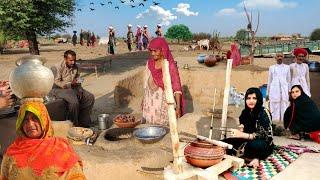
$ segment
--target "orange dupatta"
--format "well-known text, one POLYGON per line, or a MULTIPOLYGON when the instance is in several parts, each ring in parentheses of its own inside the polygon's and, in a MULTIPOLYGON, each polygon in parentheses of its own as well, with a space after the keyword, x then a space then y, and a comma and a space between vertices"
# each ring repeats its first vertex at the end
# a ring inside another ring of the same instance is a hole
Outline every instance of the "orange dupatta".
POLYGON ((5 155, 14 159, 17 167, 20 168, 24 168, 28 167, 32 169, 36 176, 42 176, 43 171, 47 170, 49 168, 55 168, 55 173, 59 176, 63 175, 67 171, 71 169, 78 161, 82 165, 81 161, 75 152, 65 139, 53 137, 53 130, 51 126, 51 120, 44 104, 40 102, 27 102, 20 107, 20 109, 16 124, 16 131, 18 136, 16 139, 8 148, 5 155), (24 118, 26 111, 29 111, 35 114, 38 118, 40 122, 43 133, 42 137, 39 139, 31 139, 26 137, 22 130, 22 126, 24 118))

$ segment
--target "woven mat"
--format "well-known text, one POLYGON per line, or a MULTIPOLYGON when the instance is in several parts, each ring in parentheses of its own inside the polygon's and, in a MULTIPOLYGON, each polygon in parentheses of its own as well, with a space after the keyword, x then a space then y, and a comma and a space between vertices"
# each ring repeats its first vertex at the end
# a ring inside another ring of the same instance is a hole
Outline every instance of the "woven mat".
POLYGON ((288 166, 300 156, 296 153, 289 150, 276 147, 272 155, 271 155, 265 160, 260 161, 260 166, 256 169, 254 169, 250 167, 243 167, 240 169, 232 173, 233 176, 240 180, 264 180, 269 179, 285 169, 288 166))

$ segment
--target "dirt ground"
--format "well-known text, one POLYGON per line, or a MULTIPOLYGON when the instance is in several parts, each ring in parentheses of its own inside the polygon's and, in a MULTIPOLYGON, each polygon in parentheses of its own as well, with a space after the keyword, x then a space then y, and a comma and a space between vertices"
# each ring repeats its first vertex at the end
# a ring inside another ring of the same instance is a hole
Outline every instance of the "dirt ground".
MULTIPOLYGON (((45 66, 50 67, 63 59, 63 52, 69 49, 77 51, 77 59, 90 60, 107 60, 112 59, 112 66, 107 68, 107 72, 98 72, 98 79, 94 73, 84 72, 81 74, 85 79, 83 86, 95 95, 96 100, 91 118, 95 121, 98 114, 105 113, 111 114, 111 117, 121 112, 129 110, 120 109, 115 105, 114 92, 115 87, 120 81, 141 71, 145 68, 145 64, 149 54, 145 51, 128 53, 125 44, 120 44, 117 48, 117 55, 113 56, 106 56, 106 46, 88 47, 77 46, 75 47, 69 44, 61 44, 57 45, 41 45, 40 54, 48 60, 45 66)), ((273 178, 276 179, 301 179, 301 177, 309 179, 320 179, 315 167, 320 163, 319 157, 313 154, 309 155, 304 154, 302 158, 298 159, 296 165, 291 166, 286 170, 273 178), (301 176, 295 176, 298 170, 301 176)), ((183 46, 173 45, 171 47, 173 55, 178 63, 180 70, 187 63, 191 69, 198 71, 208 71, 223 70, 225 67, 225 63, 219 63, 216 67, 209 68, 197 63, 196 59, 199 54, 210 54, 210 51, 183 51, 183 46)), ((101 148, 79 147, 77 145, 76 149, 82 158, 89 162, 85 171, 90 179, 96 179, 98 173, 89 175, 95 170, 102 172, 104 167, 103 164, 108 165, 113 165, 107 163, 108 158, 101 158, 105 155, 101 148), (95 161, 99 162, 102 166, 94 165, 95 161), (88 151, 93 154, 88 155, 88 151)), ((15 62, 18 58, 28 54, 28 49, 10 49, 0 56, 0 79, 8 79, 10 73, 15 67, 15 62)), ((269 66, 275 62, 272 58, 255 58, 254 65, 240 66, 232 71, 240 71, 263 72, 267 71, 269 66)), ((6 141, 1 150, 3 154, 4 148, 8 144, 8 135, 14 136, 14 126, 13 119, 9 120, 4 120, 0 119, 0 143, 6 141)), ((320 100, 320 95, 319 93, 320 87, 317 83, 320 79, 319 73, 311 73, 312 97, 319 106, 320 100)), ((288 144, 294 142, 282 137, 275 140, 279 144, 288 144)), ((116 177, 117 173, 115 169, 131 168, 126 166, 120 166, 109 170, 108 173, 114 173, 112 176, 116 177)), ((130 111, 132 112, 139 108, 139 103, 135 103, 130 111)), ((310 56, 310 59, 320 61, 320 56, 310 56)), ((232 114, 235 117, 239 116, 239 109, 232 114)), ((317 145, 308 141, 307 145, 317 146, 317 145)), ((234 81, 240 80, 242 77, 235 77, 234 81)), ((14 138, 9 138, 10 141, 14 138)), ((120 157, 113 157, 119 159, 120 157)))

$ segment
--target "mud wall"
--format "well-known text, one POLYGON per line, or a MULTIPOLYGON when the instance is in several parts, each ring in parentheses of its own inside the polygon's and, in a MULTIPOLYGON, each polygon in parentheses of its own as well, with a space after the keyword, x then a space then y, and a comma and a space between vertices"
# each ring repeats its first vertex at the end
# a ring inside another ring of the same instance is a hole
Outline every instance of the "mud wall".
MULTIPOLYGON (((212 107, 214 91, 214 88, 217 88, 217 95, 216 99, 217 107, 222 106, 225 82, 225 70, 222 69, 206 71, 200 70, 189 70, 179 69, 181 79, 187 105, 187 112, 202 111, 205 109, 212 107)), ((114 92, 114 95, 116 106, 120 108, 129 108, 135 111, 140 109, 140 105, 143 95, 143 84, 144 70, 137 73, 118 82, 114 92)), ((262 85, 267 83, 268 71, 234 70, 236 71, 232 71, 231 78, 231 86, 235 86, 238 92, 244 92, 250 87, 258 87, 262 85)))

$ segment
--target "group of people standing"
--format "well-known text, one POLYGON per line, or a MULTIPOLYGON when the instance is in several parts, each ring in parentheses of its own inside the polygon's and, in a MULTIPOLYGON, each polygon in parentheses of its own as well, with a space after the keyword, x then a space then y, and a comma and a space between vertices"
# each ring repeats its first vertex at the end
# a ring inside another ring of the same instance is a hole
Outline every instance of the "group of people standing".
MULTIPOLYGON (((151 37, 148 30, 148 26, 146 25, 145 24, 142 28, 140 25, 137 25, 137 29, 135 35, 136 50, 142 50, 142 49, 146 50, 151 39, 151 37)), ((156 37, 162 37, 162 33, 161 26, 159 23, 157 26, 157 29, 155 33, 156 35, 156 37)), ((132 34, 129 32, 132 32, 131 27, 132 27, 130 23, 128 26, 128 31, 127 35, 132 34)), ((129 51, 131 51, 129 48, 129 44, 132 44, 132 40, 131 42, 126 42, 128 43, 128 47, 129 51)), ((127 38, 128 39, 129 39, 128 35, 127 38)), ((132 37, 133 39, 133 36, 132 37)))
MULTIPOLYGON (((127 46, 130 53, 133 49, 133 43, 137 44, 135 50, 146 50, 151 39, 151 37, 148 30, 148 26, 146 25, 145 24, 142 28, 140 25, 137 25, 137 29, 135 33, 133 32, 131 23, 130 25, 129 23, 127 27, 128 29, 126 39, 127 46)), ((113 26, 109 26, 108 29, 108 41, 107 54, 109 54, 114 55, 116 51, 116 36, 115 31, 113 26)), ((80 45, 83 46, 86 39, 86 43, 88 47, 90 46, 94 47, 96 44, 97 39, 94 33, 89 31, 85 33, 81 28, 80 37, 80 45)), ((163 36, 161 28, 161 24, 158 24, 157 27, 156 32, 155 30, 156 37, 161 37, 163 36)), ((75 47, 77 43, 77 31, 73 31, 72 42, 75 47)))
POLYGON ((270 66, 269 71, 267 94, 267 99, 270 103, 270 110, 272 114, 273 121, 283 123, 285 128, 289 128, 292 134, 289 138, 297 139, 301 139, 301 133, 308 133, 320 130, 320 113, 315 103, 310 99, 311 95, 310 87, 309 66, 305 63, 308 52, 302 48, 296 48, 293 52, 295 56, 295 62, 289 65, 283 64, 284 55, 281 53, 277 53, 275 57, 277 64, 270 66))
MULTIPOLYGON (((93 31, 92 34, 90 31, 86 32, 84 32, 81 28, 80 36, 79 34, 80 38, 79 36, 80 41, 80 45, 83 46, 84 44, 85 39, 86 40, 86 44, 89 48, 89 46, 94 47, 96 44, 97 39, 93 31)), ((73 31, 72 42, 72 43, 75 47, 77 43, 77 31, 73 31)))
MULTIPOLYGON (((133 26, 130 24, 128 24, 127 27, 126 41, 129 52, 133 51, 133 46, 134 42, 136 44, 135 49, 140 51, 142 50, 146 50, 148 47, 149 43, 152 38, 150 35, 147 24, 142 27, 138 24, 137 27, 135 34, 132 28, 133 26)), ((108 30, 108 39, 109 37, 108 44, 108 48, 107 53, 112 55, 115 54, 116 40, 115 31, 113 27, 109 25, 108 30)), ((155 34, 156 34, 156 37, 161 37, 163 36, 161 28, 161 24, 158 24, 157 27, 155 34)))

